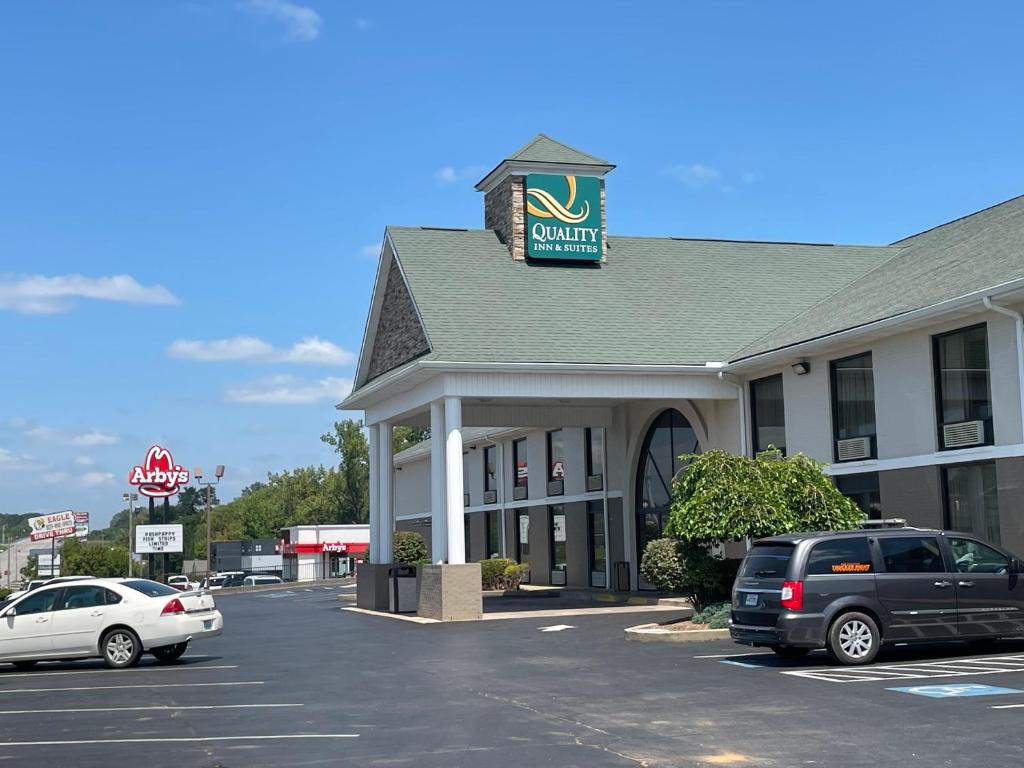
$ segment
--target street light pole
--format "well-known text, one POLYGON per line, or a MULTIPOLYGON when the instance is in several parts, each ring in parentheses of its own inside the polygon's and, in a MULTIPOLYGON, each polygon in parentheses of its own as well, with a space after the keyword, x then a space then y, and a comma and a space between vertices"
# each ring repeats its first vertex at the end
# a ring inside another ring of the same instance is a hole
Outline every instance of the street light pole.
POLYGON ((201 467, 195 467, 193 476, 199 486, 205 486, 206 490, 206 581, 208 588, 210 584, 212 553, 211 526, 212 504, 212 486, 217 485, 223 476, 225 470, 224 465, 216 465, 215 470, 215 479, 211 481, 202 481, 203 471, 201 467))
POLYGON ((134 493, 124 493, 122 496, 123 501, 127 502, 129 506, 128 527, 128 544, 127 542, 128 555, 127 578, 132 578, 133 548, 132 531, 134 512, 134 501, 138 499, 138 495, 134 493))

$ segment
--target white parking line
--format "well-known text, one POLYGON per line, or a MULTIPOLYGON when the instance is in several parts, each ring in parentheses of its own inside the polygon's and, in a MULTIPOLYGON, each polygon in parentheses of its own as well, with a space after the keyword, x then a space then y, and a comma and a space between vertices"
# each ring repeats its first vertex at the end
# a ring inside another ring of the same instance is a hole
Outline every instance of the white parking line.
POLYGON ((842 683, 847 682, 888 681, 902 679, 917 679, 940 678, 998 674, 1016 672, 1024 672, 1024 655, 946 660, 860 667, 853 668, 845 667, 816 670, 783 670, 781 674, 816 680, 842 683))
POLYGON ((775 656, 774 652, 763 653, 765 652, 748 652, 746 653, 711 654, 709 655, 696 655, 692 658, 699 659, 735 658, 739 657, 752 656, 775 656))
POLYGON ((1024 704, 1011 704, 1009 705, 1001 705, 991 706, 992 709, 1005 709, 1024 708, 1024 704))
POLYGON ((19 693, 60 692, 129 689, 148 689, 194 687, 240 686, 263 685, 264 681, 245 681, 242 682, 183 683, 122 685, 73 687, 65 688, 40 688, 14 689, 3 691, 4 694, 19 693))
POLYGON ((360 734, 283 734, 279 735, 223 736, 204 737, 140 738, 78 740, 59 740, 12 742, 0 743, 0 750, 4 747, 27 746, 52 746, 125 743, 186 743, 228 741, 246 741, 296 739, 349 739, 358 738, 360 734))
POLYGON ((183 665, 185 666, 151 667, 144 667, 127 670, 97 669, 56 671, 48 672, 6 673, 0 674, 0 682, 6 679, 24 677, 41 677, 71 675, 113 673, 124 672, 133 674, 146 672, 167 671, 203 670, 226 669, 237 669, 239 665, 210 665, 206 666, 194 665, 183 665))
POLYGON ((279 708, 304 707, 302 703, 276 703, 272 704, 241 704, 219 705, 189 705, 175 706, 171 705, 149 706, 53 709, 15 710, 0 710, 0 715, 47 714, 68 713, 108 712, 123 711, 168 711, 191 710, 230 709, 255 708, 279 708))

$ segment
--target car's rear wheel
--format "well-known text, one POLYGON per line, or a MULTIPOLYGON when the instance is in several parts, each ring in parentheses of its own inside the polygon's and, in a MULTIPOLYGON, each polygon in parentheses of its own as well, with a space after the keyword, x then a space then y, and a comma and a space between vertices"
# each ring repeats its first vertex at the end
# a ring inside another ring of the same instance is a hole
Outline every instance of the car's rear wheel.
POLYGON ((845 665, 862 665, 870 663, 877 655, 881 642, 881 637, 876 623, 869 615, 856 612, 844 613, 834 620, 828 634, 827 649, 834 660, 845 665))
POLYGON ((109 668, 119 669, 129 667, 138 663, 142 651, 141 644, 136 634, 130 630, 123 628, 115 628, 104 635, 101 645, 104 660, 109 668))
POLYGON ((772 651, 781 658, 788 659, 799 659, 804 657, 810 652, 811 648, 790 646, 772 646, 772 651))
POLYGON ((171 663, 178 659, 184 654, 188 647, 188 641, 184 642, 152 649, 151 651, 155 658, 161 663, 171 663))
POLYGON ((28 670, 34 667, 38 662, 37 660, 24 660, 12 662, 16 669, 23 670, 28 670))

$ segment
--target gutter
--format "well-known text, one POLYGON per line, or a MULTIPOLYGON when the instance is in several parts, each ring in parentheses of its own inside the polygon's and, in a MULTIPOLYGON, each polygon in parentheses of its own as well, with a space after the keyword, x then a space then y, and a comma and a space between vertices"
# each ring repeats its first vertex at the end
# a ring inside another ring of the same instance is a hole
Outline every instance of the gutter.
POLYGON ((1024 440, 1024 315, 1016 311, 994 303, 990 294, 982 297, 982 302, 986 309, 1013 318, 1015 323, 1016 360, 1018 371, 1018 389, 1020 404, 1020 410, 1022 434, 1024 440))
POLYGON ((744 381, 740 380, 735 376, 724 371, 719 371, 718 376, 720 380, 733 386, 737 389, 737 399, 738 407, 739 437, 740 455, 744 456, 748 456, 747 443, 747 433, 746 416, 747 412, 746 397, 746 386, 744 381))

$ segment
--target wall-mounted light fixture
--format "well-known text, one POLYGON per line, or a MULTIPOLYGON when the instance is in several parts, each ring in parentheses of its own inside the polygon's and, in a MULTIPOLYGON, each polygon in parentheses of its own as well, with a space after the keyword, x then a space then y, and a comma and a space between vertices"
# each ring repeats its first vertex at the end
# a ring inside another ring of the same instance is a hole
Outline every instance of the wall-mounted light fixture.
POLYGON ((794 373, 799 376, 809 373, 810 369, 810 363, 806 360, 801 360, 791 366, 794 373))

